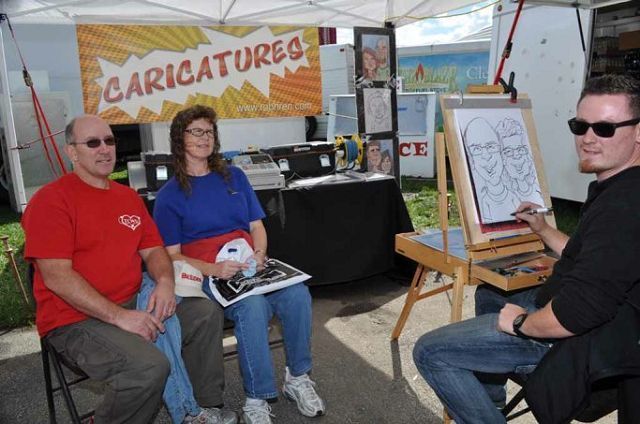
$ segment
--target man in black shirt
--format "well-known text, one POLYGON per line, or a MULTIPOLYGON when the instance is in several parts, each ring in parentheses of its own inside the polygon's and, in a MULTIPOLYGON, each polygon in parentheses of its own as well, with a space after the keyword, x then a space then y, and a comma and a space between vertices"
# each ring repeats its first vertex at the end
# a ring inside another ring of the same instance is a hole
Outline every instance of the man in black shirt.
POLYGON ((495 405, 504 402, 504 384, 489 384, 485 374, 525 373, 532 371, 551 348, 552 341, 587 334, 613 320, 626 302, 631 291, 640 279, 640 263, 637 253, 640 247, 640 116, 640 82, 627 76, 607 75, 587 81, 578 103, 577 116, 568 122, 573 134, 581 172, 596 174, 596 181, 591 183, 576 232, 570 237, 547 224, 542 214, 531 215, 523 212, 538 205, 526 202, 518 207, 516 217, 528 223, 549 248, 561 256, 547 282, 541 287, 508 294, 492 287, 481 286, 476 292, 476 318, 446 326, 423 335, 414 346, 414 360, 421 374, 436 393, 457 423, 499 423, 505 420, 495 405))

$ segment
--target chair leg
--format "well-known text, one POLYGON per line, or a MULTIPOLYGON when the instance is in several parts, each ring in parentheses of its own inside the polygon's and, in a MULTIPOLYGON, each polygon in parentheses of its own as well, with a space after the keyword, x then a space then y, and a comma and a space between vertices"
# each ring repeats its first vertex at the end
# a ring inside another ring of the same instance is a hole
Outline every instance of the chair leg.
POLYGON ((502 410, 503 415, 505 416, 505 420, 509 421, 514 419, 529 412, 531 408, 527 407, 513 414, 510 414, 520 402, 524 399, 525 395, 524 389, 520 389, 507 404, 502 410))
MULTIPOLYGON (((72 421, 75 424, 82 424, 82 420, 77 411, 77 409, 72 397, 67 380, 61 365, 62 360, 58 353, 53 349, 49 347, 46 341, 41 341, 42 349, 50 359, 58 381, 59 387, 50 389, 52 390, 48 394, 48 402, 51 396, 50 412, 53 407, 53 414, 52 416, 55 424, 55 408, 53 402, 53 392, 58 390, 62 391, 63 396, 72 421)), ((49 361, 47 360, 46 368, 49 369, 49 361)), ((49 373, 49 382, 52 381, 49 373)))
POLYGON ((64 372, 60 364, 61 360, 57 352, 51 351, 52 356, 54 357, 53 364, 54 369, 58 378, 58 381, 60 385, 60 390, 62 391, 69 413, 74 424, 81 424, 81 420, 79 416, 65 377, 64 372))
POLYGON ((45 387, 48 407, 49 413, 49 420, 50 424, 57 424, 56 418, 55 405, 53 397, 53 388, 51 378, 49 351, 47 349, 44 343, 41 340, 41 353, 43 368, 45 383, 45 387))

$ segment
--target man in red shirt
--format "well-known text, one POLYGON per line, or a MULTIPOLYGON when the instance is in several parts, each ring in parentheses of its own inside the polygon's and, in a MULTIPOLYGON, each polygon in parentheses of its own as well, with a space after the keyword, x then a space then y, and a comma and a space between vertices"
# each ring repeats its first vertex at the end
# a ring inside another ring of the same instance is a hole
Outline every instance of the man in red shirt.
MULTIPOLYGON (((157 412, 169 370, 168 360, 152 343, 164 329, 163 320, 176 313, 173 268, 157 229, 144 204, 134 191, 108 179, 115 165, 115 139, 108 124, 97 116, 85 115, 72 120, 67 127, 65 152, 73 163, 73 172, 41 188, 30 201, 23 216, 22 223, 26 236, 25 257, 35 265, 34 294, 37 303, 36 322, 40 336, 45 337, 57 350, 91 377, 107 383, 103 402, 96 410, 95 423, 149 423, 157 412), (136 298, 142 279, 142 260, 155 284, 146 311, 135 310, 136 298)), ((223 377, 221 336, 223 319, 220 309, 204 299, 190 298, 182 301, 177 307, 183 334, 183 357, 192 382, 196 399, 201 406, 218 406, 222 404, 223 377)), ((216 411, 220 423, 235 422, 235 416, 226 418, 216 411)))

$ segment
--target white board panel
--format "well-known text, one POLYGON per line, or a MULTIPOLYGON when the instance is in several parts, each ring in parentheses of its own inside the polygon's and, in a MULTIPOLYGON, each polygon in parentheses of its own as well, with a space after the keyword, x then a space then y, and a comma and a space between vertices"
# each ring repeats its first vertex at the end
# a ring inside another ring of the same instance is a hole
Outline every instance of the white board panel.
MULTIPOLYGON (((591 11, 581 10, 581 20, 588 51, 583 53, 575 8, 551 6, 524 6, 514 35, 511 56, 506 62, 502 75, 507 82, 511 71, 515 72, 515 86, 520 93, 526 93, 532 99, 534 120, 551 196, 576 201, 585 201, 587 184, 595 178, 590 175, 579 174, 573 136, 568 129, 567 120, 575 116, 577 101, 584 82, 591 35, 591 11)), ((517 4, 503 1, 502 10, 494 9, 492 42, 490 54, 488 82, 492 83, 512 24, 517 4)))

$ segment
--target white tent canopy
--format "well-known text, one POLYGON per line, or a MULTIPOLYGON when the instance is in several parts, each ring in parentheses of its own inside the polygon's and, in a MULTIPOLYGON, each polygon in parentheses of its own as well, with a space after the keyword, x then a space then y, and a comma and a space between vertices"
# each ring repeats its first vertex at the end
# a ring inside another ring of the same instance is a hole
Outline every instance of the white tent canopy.
POLYGON ((213 25, 289 25, 351 27, 358 26, 381 27, 390 22, 396 27, 412 23, 425 17, 433 16, 480 2, 478 0, 273 0, 78 0, 3 0, 1 12, 7 14, 13 23, 115 23, 213 25))

